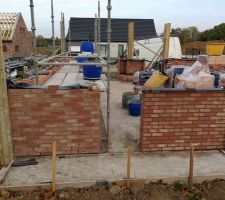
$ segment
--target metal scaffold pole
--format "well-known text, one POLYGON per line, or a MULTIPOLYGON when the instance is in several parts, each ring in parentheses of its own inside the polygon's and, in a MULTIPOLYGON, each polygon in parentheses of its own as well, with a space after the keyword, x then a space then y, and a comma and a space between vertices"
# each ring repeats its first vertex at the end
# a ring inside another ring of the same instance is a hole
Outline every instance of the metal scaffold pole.
POLYGON ((100 17, 101 13, 100 6, 100 1, 98 1, 98 32, 97 30, 98 34, 98 53, 100 56, 101 44, 101 15, 100 17))
POLYGON ((52 24, 52 48, 55 49, 55 38, 54 23, 54 13, 53 0, 51 0, 51 16, 52 22, 51 20, 52 24))
POLYGON ((94 26, 95 34, 95 52, 99 51, 98 50, 98 27, 97 20, 98 22, 97 18, 97 14, 95 14, 95 22, 94 26))
POLYGON ((111 41, 111 32, 112 34, 111 25, 111 11, 112 9, 111 0, 108 0, 108 4, 107 8, 108 12, 108 20, 107 37, 108 46, 107 51, 107 137, 108 137, 110 130, 110 64, 111 56, 110 52, 111 48, 110 49, 111 41))
MULTIPOLYGON (((36 56, 36 35, 35 31, 36 31, 35 25, 34 14, 34 7, 33 0, 30 0, 30 6, 31 18, 31 22, 32 38, 32 48, 33 56, 36 56)), ((36 85, 40 84, 39 83, 38 78, 38 66, 35 60, 35 59, 34 57, 34 61, 33 65, 35 70, 36 81, 36 85)))
POLYGON ((3 53, 2 38, 2 34, 0 31, 0 165, 6 166, 9 165, 13 158, 13 149, 12 138, 11 127, 9 109, 8 97, 6 81, 6 77, 4 64, 3 53))
POLYGON ((65 51, 65 22, 64 13, 61 13, 61 20, 60 24, 61 30, 61 53, 64 53, 65 51))

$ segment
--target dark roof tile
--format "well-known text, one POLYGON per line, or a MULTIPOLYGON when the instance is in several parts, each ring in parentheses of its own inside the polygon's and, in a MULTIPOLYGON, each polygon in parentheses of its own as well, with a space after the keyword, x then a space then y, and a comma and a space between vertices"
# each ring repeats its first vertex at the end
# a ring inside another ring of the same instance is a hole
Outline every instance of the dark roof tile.
MULTIPOLYGON (((119 19, 113 18, 112 21, 112 37, 111 41, 114 42, 127 42, 128 38, 128 23, 130 22, 134 22, 135 24, 135 39, 143 39, 157 36, 154 21, 153 19, 119 19)), ((69 38, 69 34, 70 36, 70 40, 73 41, 80 41, 87 40, 94 41, 94 24, 95 18, 71 18, 69 23, 70 25, 69 31, 68 31, 66 39, 68 42, 69 38)), ((107 19, 105 18, 101 18, 101 41, 106 42, 107 40, 107 19)))

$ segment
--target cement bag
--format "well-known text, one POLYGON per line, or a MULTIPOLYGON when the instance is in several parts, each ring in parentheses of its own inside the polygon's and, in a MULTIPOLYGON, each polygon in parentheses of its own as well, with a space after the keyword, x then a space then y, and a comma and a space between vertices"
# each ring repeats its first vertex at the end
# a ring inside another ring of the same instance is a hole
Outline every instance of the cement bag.
POLYGON ((147 89, 148 88, 161 87, 168 79, 168 77, 167 76, 163 74, 158 71, 154 72, 153 74, 147 81, 144 85, 147 89))
POLYGON ((214 88, 215 76, 211 75, 208 74, 204 72, 201 72, 197 75, 196 76, 191 74, 188 78, 184 83, 184 88, 193 89, 207 89, 214 88))

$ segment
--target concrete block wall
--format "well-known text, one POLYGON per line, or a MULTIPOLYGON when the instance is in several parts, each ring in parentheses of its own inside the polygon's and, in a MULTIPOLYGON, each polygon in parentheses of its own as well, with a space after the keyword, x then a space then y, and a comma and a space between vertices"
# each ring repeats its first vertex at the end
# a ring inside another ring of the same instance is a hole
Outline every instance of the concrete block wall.
POLYGON ((52 142, 56 140, 57 146, 57 153, 60 154, 95 153, 100 153, 101 134, 102 134, 101 126, 100 103, 100 92, 96 91, 90 91, 85 89, 63 90, 58 90, 58 86, 49 86, 49 89, 45 90, 23 89, 12 89, 8 91, 12 130, 15 156, 26 156, 51 155, 51 150, 52 142))
POLYGON ((172 91, 168 92, 158 91, 157 92, 151 91, 145 91, 143 95, 142 102, 143 106, 141 119, 140 142, 140 147, 143 152, 166 151, 172 151, 185 150, 189 149, 191 143, 198 144, 197 149, 202 150, 224 149, 225 145, 225 91, 205 91, 200 92, 192 91, 172 91))

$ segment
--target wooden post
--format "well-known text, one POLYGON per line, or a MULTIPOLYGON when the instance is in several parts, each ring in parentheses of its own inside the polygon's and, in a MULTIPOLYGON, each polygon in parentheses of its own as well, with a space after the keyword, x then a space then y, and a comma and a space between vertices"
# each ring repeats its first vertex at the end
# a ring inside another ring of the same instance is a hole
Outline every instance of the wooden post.
POLYGON ((9 110, 8 95, 7 91, 6 78, 4 62, 3 53, 2 34, 0 31, 0 159, 1 165, 5 166, 9 165, 13 158, 13 148, 12 141, 11 124, 9 110))
POLYGON ((56 142, 53 142, 52 149, 52 191, 54 196, 55 196, 56 188, 56 142))
POLYGON ((127 167, 127 188, 130 188, 131 181, 130 180, 131 164, 131 155, 132 151, 131 153, 132 149, 131 151, 131 146, 128 146, 128 152, 127 167))
POLYGON ((190 158, 189 173, 189 177, 188 184, 189 188, 191 188, 193 184, 193 173, 194 159, 194 146, 192 143, 190 146, 190 158))
POLYGON ((133 57, 134 41, 134 22, 130 22, 128 25, 128 59, 132 59, 133 57))
POLYGON ((163 50, 163 57, 164 59, 168 59, 169 57, 169 51, 170 37, 171 27, 171 23, 168 23, 164 25, 164 35, 163 50))

